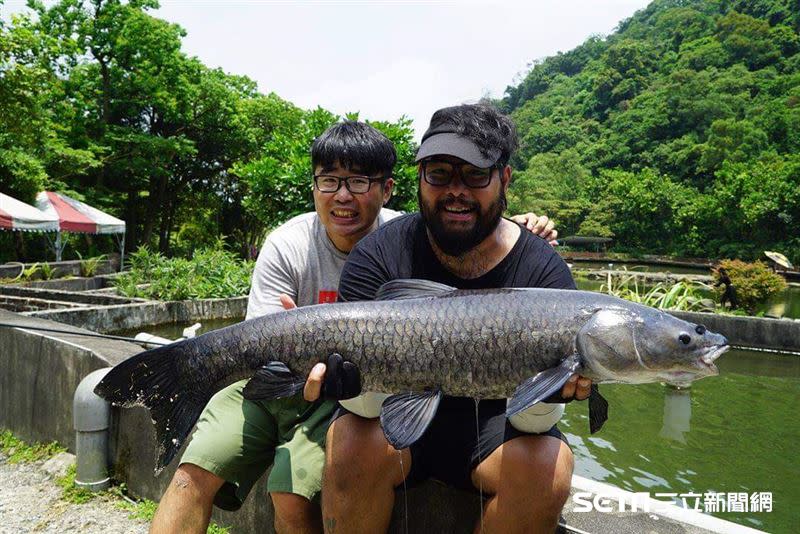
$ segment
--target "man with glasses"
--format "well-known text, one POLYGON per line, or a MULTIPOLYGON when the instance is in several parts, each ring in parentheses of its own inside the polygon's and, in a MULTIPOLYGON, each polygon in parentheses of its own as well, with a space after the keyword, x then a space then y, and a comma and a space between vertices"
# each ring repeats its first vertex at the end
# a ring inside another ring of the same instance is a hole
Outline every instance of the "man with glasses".
MULTIPOLYGON (((322 532, 318 503, 324 458, 325 431, 336 403, 329 400, 307 402, 301 396, 271 401, 251 401, 243 399, 242 391, 247 381, 243 380, 223 389, 213 397, 198 420, 197 429, 160 504, 151 526, 151 532, 206 532, 213 504, 225 510, 238 510, 252 487, 270 465, 274 464, 266 483, 275 508, 275 530, 281 534, 322 532)), ((331 127, 314 141, 311 150, 315 212, 300 215, 283 224, 268 236, 257 259, 248 302, 247 319, 282 311, 287 308, 336 301, 340 273, 348 253, 357 241, 399 213, 382 207, 390 198, 393 186, 392 173, 397 157, 391 141, 366 123, 346 121, 331 127)), ((314 370, 314 377, 321 377, 324 366, 314 370)))
MULTIPOLYGON (((476 404, 472 398, 444 396, 435 417, 420 441, 398 453, 386 440, 377 418, 376 406, 354 412, 350 407, 358 400, 342 402, 328 431, 323 496, 323 524, 332 532, 361 533, 385 532, 389 525, 396 487, 411 487, 428 478, 488 496, 478 531, 505 533, 521 532, 553 532, 569 492, 573 465, 573 454, 555 424, 563 411, 563 404, 540 404, 507 421, 505 399, 483 400, 476 404)), ((476 104, 442 109, 435 113, 418 152, 420 213, 397 217, 360 241, 349 255, 340 279, 340 299, 348 301, 373 299, 381 284, 395 279, 414 278, 427 279, 463 289, 522 287, 576 288, 568 267, 546 242, 502 217, 512 170, 507 164, 517 144, 514 124, 488 104, 476 104)), ((588 380, 574 375, 557 396, 559 401, 588 398, 590 385, 588 380)))

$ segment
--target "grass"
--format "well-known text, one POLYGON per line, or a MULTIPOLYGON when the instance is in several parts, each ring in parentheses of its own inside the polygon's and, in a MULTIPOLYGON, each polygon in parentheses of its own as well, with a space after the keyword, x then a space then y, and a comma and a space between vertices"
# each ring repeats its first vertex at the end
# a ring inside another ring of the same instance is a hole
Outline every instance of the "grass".
POLYGON ((69 466, 65 475, 56 479, 56 483, 62 490, 62 499, 73 504, 84 504, 95 498, 96 494, 84 488, 79 487, 75 484, 76 470, 76 465, 73 464, 69 466))
MULTIPOLYGON (((103 492, 93 492, 75 485, 76 467, 73 463, 62 477, 57 477, 55 482, 62 489, 62 500, 72 504, 80 505, 96 499, 104 499, 110 501, 118 508, 129 512, 129 518, 152 522, 158 503, 148 499, 134 500, 127 495, 127 486, 123 483, 115 485, 103 492)), ((29 444, 15 437, 10 431, 3 429, 0 433, 0 452, 8 456, 8 463, 26 463, 42 461, 50 458, 68 449, 55 442, 47 443, 35 443, 29 444)), ((219 526, 212 522, 207 530, 207 534, 229 534, 229 529, 219 526)))
POLYGON ((711 286, 698 282, 691 283, 679 282, 672 284, 658 283, 648 288, 640 284, 636 275, 618 277, 612 276, 609 282, 604 283, 601 287, 600 292, 607 293, 624 299, 660 309, 705 312, 716 312, 716 303, 712 300, 704 297, 702 291, 711 292, 711 286))
POLYGON ((35 462, 48 459, 68 449, 55 442, 47 443, 48 444, 38 443, 28 444, 14 436, 9 430, 2 430, 0 433, 0 450, 8 456, 8 463, 22 463, 35 462))

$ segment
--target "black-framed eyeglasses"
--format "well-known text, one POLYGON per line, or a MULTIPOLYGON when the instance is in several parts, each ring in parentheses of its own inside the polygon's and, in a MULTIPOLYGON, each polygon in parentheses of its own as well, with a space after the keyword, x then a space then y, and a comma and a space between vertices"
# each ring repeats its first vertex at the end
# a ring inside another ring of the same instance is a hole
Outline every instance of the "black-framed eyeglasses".
POLYGON ((331 193, 337 192, 341 187, 343 181, 348 191, 353 194, 361 194, 369 191, 372 183, 377 182, 385 182, 388 177, 371 177, 359 175, 346 176, 342 177, 333 175, 321 174, 317 175, 313 175, 315 186, 320 192, 331 193))
POLYGON ((493 170, 503 168, 497 164, 487 168, 477 167, 468 163, 457 164, 444 161, 432 160, 422 161, 420 172, 422 178, 429 184, 433 186, 446 186, 450 184, 454 176, 458 175, 465 186, 473 189, 486 188, 492 180, 493 170))

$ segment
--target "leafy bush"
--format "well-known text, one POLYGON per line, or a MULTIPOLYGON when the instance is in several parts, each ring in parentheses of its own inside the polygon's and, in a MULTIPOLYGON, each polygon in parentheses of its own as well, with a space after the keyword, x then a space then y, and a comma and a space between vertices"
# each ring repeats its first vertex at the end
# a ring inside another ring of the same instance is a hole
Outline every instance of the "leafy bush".
POLYGON ((233 252, 225 251, 220 240, 212 247, 199 249, 194 252, 191 259, 179 258, 167 258, 157 252, 152 252, 146 247, 141 247, 130 256, 130 270, 116 279, 115 285, 119 293, 126 296, 165 300, 180 300, 204 298, 225 298, 246 295, 249 291, 253 262, 239 260, 233 252))
MULTIPOLYGON (((787 285, 783 277, 775 273, 764 263, 760 261, 749 263, 738 260, 722 260, 712 274, 718 284, 720 277, 718 268, 724 268, 727 272, 735 289, 739 307, 753 315, 758 306, 767 300, 773 295, 786 289, 787 285)), ((718 298, 721 294, 724 288, 720 286, 714 290, 718 298)))
POLYGON ((106 257, 106 255, 102 255, 88 258, 84 259, 80 253, 76 251, 76 253, 80 259, 80 273, 82 277, 91 277, 95 275, 102 262, 106 257))
POLYGON ((56 269, 48 263, 46 262, 41 264, 40 268, 41 274, 41 278, 44 280, 50 280, 54 278, 56 274, 56 269))

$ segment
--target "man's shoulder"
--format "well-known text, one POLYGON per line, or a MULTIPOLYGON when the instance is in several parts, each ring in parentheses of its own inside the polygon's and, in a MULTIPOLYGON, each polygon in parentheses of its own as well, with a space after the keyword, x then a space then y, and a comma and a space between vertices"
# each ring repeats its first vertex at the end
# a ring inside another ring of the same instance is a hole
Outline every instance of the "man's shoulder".
POLYGON ((519 267, 518 275, 528 279, 530 287, 550 287, 566 289, 574 289, 575 287, 570 269, 558 252, 544 239, 522 228, 518 243, 514 248, 516 255, 514 260, 519 267))
POLYGON ((378 217, 379 225, 382 225, 389 221, 405 215, 405 213, 401 211, 398 211, 387 208, 382 208, 379 213, 378 217))
POLYGON ((272 233, 291 231, 300 228, 311 228, 315 220, 318 219, 318 214, 314 211, 296 215, 273 230, 272 233))
POLYGON ((318 218, 317 212, 309 212, 295 216, 271 231, 267 237, 267 241, 276 242, 297 242, 298 238, 302 236, 311 236, 315 222, 318 218))
POLYGON ((403 214, 395 211, 398 215, 382 224, 374 231, 360 240, 357 244, 355 248, 373 248, 379 246, 385 249, 397 247, 405 247, 409 239, 413 238, 415 231, 420 223, 422 216, 418 213, 403 214))

